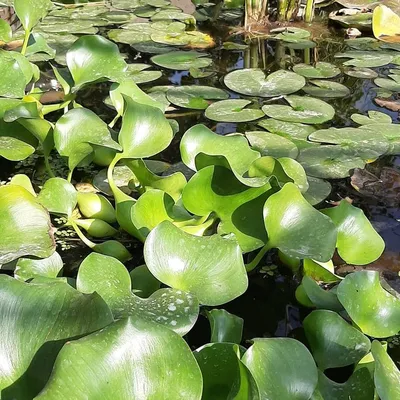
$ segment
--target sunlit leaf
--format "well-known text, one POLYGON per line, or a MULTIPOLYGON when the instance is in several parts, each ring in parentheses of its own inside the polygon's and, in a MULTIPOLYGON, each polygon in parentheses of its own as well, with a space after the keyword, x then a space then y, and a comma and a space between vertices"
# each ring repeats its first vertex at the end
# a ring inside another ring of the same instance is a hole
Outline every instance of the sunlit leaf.
POLYGON ((43 259, 21 258, 18 261, 14 273, 15 278, 21 280, 25 281, 39 277, 46 277, 53 278, 57 277, 63 267, 63 262, 58 252, 54 252, 51 256, 43 259))
POLYGON ((244 320, 241 318, 222 309, 214 309, 206 313, 207 317, 210 323, 211 331, 211 337, 210 342, 227 343, 235 343, 240 344, 242 339, 242 335, 244 320))

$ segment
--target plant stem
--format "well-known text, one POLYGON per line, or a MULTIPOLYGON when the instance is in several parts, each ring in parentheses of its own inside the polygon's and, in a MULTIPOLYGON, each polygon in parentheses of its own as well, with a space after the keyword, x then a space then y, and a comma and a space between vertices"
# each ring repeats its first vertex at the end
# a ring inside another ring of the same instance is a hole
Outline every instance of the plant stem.
POLYGON ((118 120, 120 116, 121 115, 117 114, 112 121, 108 124, 109 128, 113 128, 115 124, 118 120))
POLYGON ((26 52, 29 40, 30 35, 30 31, 28 30, 26 30, 25 33, 23 45, 21 50, 21 54, 24 55, 26 54, 26 52))
POLYGON ((245 265, 247 273, 253 270, 257 267, 259 263, 267 252, 272 248, 269 242, 262 248, 261 249, 254 259, 249 263, 245 265))
POLYGON ((307 0, 305 11, 305 15, 304 19, 306 21, 304 22, 311 23, 314 17, 314 0, 307 0))
POLYGON ((120 192, 120 190, 115 183, 113 177, 113 171, 116 165, 121 159, 121 153, 117 153, 114 158, 111 162, 108 167, 107 173, 107 177, 108 183, 115 197, 116 193, 120 192))
POLYGON ((50 177, 50 178, 54 178, 55 176, 54 172, 53 171, 49 162, 48 156, 44 155, 44 159, 45 165, 47 172, 50 177))
POLYGON ((67 180, 69 182, 71 182, 72 178, 73 171, 71 169, 68 173, 67 180))
POLYGON ((83 233, 73 220, 70 219, 66 222, 72 226, 78 236, 85 245, 92 249, 96 246, 96 244, 89 240, 83 233))

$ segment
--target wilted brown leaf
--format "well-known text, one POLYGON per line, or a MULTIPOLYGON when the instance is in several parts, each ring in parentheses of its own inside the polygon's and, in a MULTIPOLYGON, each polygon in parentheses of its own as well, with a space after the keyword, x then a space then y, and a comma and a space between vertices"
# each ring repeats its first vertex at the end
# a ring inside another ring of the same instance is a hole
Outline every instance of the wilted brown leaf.
POLYGON ((380 98, 375 98, 374 100, 376 104, 380 106, 396 112, 400 112, 400 102, 398 101, 391 100, 387 100, 380 98))

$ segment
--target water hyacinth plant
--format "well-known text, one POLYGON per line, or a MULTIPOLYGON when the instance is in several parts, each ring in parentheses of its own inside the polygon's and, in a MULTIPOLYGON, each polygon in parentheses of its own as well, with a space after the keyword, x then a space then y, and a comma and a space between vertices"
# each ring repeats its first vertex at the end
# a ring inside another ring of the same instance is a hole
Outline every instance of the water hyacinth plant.
MULTIPOLYGON (((104 399, 371 400, 397 400, 400 396, 400 371, 391 350, 400 332, 400 294, 370 264, 380 260, 386 243, 364 211, 345 198, 334 203, 326 201, 341 180, 350 177, 357 194, 380 186, 385 177, 374 180, 364 166, 400 154, 400 127, 384 109, 351 114, 351 124, 341 124, 336 99, 345 102, 353 94, 345 79, 375 79, 376 87, 391 91, 387 102, 396 103, 400 49, 392 41, 396 35, 373 28, 378 39, 367 42, 376 50, 359 50, 366 42, 353 41, 345 51, 336 54, 337 64, 325 61, 293 63, 288 69, 232 68, 218 80, 211 52, 201 52, 215 42, 195 27, 196 19, 165 0, 131 2, 124 0, 68 7, 42 0, 15 0, 14 7, 25 31, 13 33, 0 25, 3 47, 0 52, 0 155, 5 165, 15 167, 0 187, 0 391, 2 400, 104 399), (247 317, 254 303, 246 303, 252 279, 270 279, 281 270, 291 279, 293 302, 299 311, 296 328, 285 333, 252 335, 247 317), (207 319, 210 329, 200 344, 195 333, 207 319), (139 58, 139 53, 152 54, 139 62, 125 52, 129 44, 139 58), (239 315, 225 310, 242 301, 246 310, 239 315), (174 72, 167 84, 154 85, 169 70, 174 72), (337 268, 339 263, 355 269, 346 275, 337 268), (174 166, 164 161, 175 148, 174 166), (234 132, 222 136, 220 129, 234 126, 234 132), (390 67, 387 76, 371 68, 390 67), (174 80, 181 72, 185 77, 178 86, 174 80), (23 163, 29 166, 21 172, 16 169, 23 163), (54 87, 41 83, 49 79, 54 87)), ((313 42, 307 30, 294 28, 273 33, 275 43, 307 46, 313 42)), ((266 14, 267 1, 252 7, 258 17, 266 14)), ((382 197, 397 196, 395 183, 382 197)), ((377 7, 374 21, 388 11, 377 7)))

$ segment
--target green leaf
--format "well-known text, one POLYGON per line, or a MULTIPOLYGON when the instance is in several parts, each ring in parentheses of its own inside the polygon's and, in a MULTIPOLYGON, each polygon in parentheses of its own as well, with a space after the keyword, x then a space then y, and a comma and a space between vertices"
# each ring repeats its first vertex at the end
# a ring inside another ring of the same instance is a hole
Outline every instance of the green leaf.
POLYGON ((362 210, 353 206, 345 200, 342 200, 338 206, 321 210, 321 212, 330 217, 337 227, 338 233, 336 247, 341 258, 349 264, 362 265, 368 264, 378 259, 384 251, 385 244, 382 238, 374 229, 362 210))
POLYGON ((13 185, 0 187, 0 213, 1 217, 0 228, 2 234, 0 237, 0 264, 4 264, 12 261, 17 258, 30 255, 41 258, 45 258, 51 256, 55 249, 55 244, 49 216, 47 212, 38 202, 34 196, 21 186, 13 185))
POLYGON ((149 270, 146 265, 142 265, 133 269, 130 273, 132 284, 132 292, 137 296, 143 298, 147 298, 159 289, 160 289, 161 283, 153 276, 149 270))
POLYGON ((369 110, 368 112, 368 116, 360 114, 353 114, 351 115, 351 119, 356 123, 360 125, 366 125, 378 123, 387 123, 391 124, 392 120, 391 116, 379 111, 369 110))
POLYGON ((400 124, 377 123, 375 124, 363 126, 363 129, 371 131, 375 133, 380 132, 389 142, 389 148, 385 155, 394 155, 400 152, 400 124))
POLYGON ((332 190, 331 184, 327 181, 311 176, 307 176, 307 180, 309 185, 308 191, 303 194, 306 200, 312 205, 316 205, 320 203, 327 198, 330 194, 332 190))
POLYGON ((303 89, 304 92, 312 96, 326 98, 338 98, 345 97, 350 95, 350 91, 347 87, 340 83, 331 81, 323 80, 311 80, 308 82, 312 85, 306 85, 303 89))
POLYGON ((193 353, 201 370, 203 378, 203 400, 211 399, 218 400, 232 399, 239 400, 259 400, 260 398, 256 382, 249 370, 242 362, 240 358, 242 350, 239 346, 231 343, 210 343, 201 347, 193 353))
POLYGON ((280 120, 290 122, 297 122, 309 124, 320 124, 333 119, 335 112, 334 108, 324 101, 310 97, 306 97, 291 95, 293 96, 286 96, 285 99, 289 104, 289 106, 285 105, 265 105, 261 108, 267 116, 280 120))
POLYGON ((165 54, 160 54, 152 57, 151 60, 153 63, 162 67, 174 70, 188 70, 191 68, 203 68, 209 66, 212 62, 211 58, 208 58, 206 53, 202 53, 195 51, 171 51, 165 54))
POLYGON ((58 252, 54 252, 51 256, 43 259, 20 258, 17 263, 14 273, 15 278, 24 281, 40 277, 56 278, 59 274, 63 267, 63 262, 58 252))
POLYGON ((214 342, 221 343, 225 342, 228 343, 235 343, 239 344, 242 340, 242 336, 244 320, 241 318, 222 309, 214 309, 206 313, 208 319, 210 323, 211 331, 211 336, 210 343, 216 343, 214 342))
POLYGON ((142 299, 131 292, 131 277, 123 264, 114 258, 92 252, 80 265, 77 278, 77 289, 84 293, 97 292, 109 306, 116 319, 125 318, 132 315, 141 319, 162 324, 183 336, 190 331, 197 319, 199 310, 198 302, 194 296, 188 293, 172 289, 159 289, 148 298, 142 299))
POLYGON ((126 74, 128 77, 133 79, 136 84, 147 83, 158 79, 162 76, 162 72, 154 70, 147 71, 147 69, 151 68, 151 65, 144 64, 138 63, 128 64, 128 68, 126 74))
POLYGON ((66 56, 66 61, 74 81, 75 85, 73 91, 77 91, 82 86, 100 79, 107 79, 113 81, 119 81, 124 75, 127 68, 127 65, 119 52, 118 46, 101 36, 95 35, 86 35, 79 38, 69 49, 66 56))
POLYGON ((126 96, 124 96, 126 106, 123 118, 121 130, 119 136, 119 142, 124 152, 118 157, 123 158, 143 158, 152 156, 164 150, 170 143, 173 137, 172 129, 164 115, 160 109, 147 105, 138 103, 126 96))
POLYGON ((207 108, 205 112, 205 116, 209 119, 220 122, 243 122, 252 121, 260 118, 264 116, 263 112, 261 110, 253 108, 244 108, 253 103, 249 100, 237 99, 229 99, 216 102, 212 104, 207 108))
POLYGON ((244 95, 264 97, 271 97, 290 94, 299 90, 306 84, 304 77, 301 76, 291 71, 281 70, 274 72, 266 76, 262 70, 250 68, 251 69, 239 69, 229 73, 225 76, 224 81, 225 85, 230 89, 244 95))
POLYGON ((5 20, 1 19, 0 20, 0 41, 2 41, 6 43, 12 40, 12 33, 11 26, 5 20))
POLYGON ((325 370, 329 368, 335 368, 347 366, 357 363, 369 352, 371 345, 370 340, 358 330, 349 324, 335 312, 326 310, 316 310, 307 316, 303 322, 304 330, 314 358, 318 366, 321 370, 325 370))
POLYGON ((343 53, 339 53, 335 54, 335 58, 348 58, 351 59, 343 63, 343 65, 350 66, 360 67, 364 68, 377 67, 383 66, 390 63, 394 59, 393 55, 380 51, 365 51, 351 50, 343 53))
POLYGON ((330 260, 325 263, 319 262, 309 259, 305 259, 303 262, 303 274, 311 278, 315 281, 321 281, 327 283, 336 282, 342 279, 341 277, 335 274, 333 262, 330 260))
POLYGON ((374 380, 377 393, 382 400, 395 400, 399 398, 400 394, 400 372, 396 365, 379 342, 375 340, 372 344, 372 349, 371 349, 375 362, 374 380))
POLYGON ((301 287, 302 285, 307 296, 310 300, 316 307, 320 309, 324 309, 338 312, 343 310, 343 306, 339 301, 336 294, 335 290, 325 290, 318 285, 313 279, 308 276, 304 276, 302 280, 301 287))
POLYGON ((105 147, 121 151, 121 147, 112 138, 106 123, 101 120, 93 111, 85 108, 76 108, 69 111, 60 118, 57 122, 54 129, 54 136, 55 146, 60 155, 68 157, 68 166, 71 171, 92 154, 95 146, 105 147))
POLYGON ((49 0, 14 0, 14 5, 15 11, 25 30, 26 31, 31 31, 39 22, 39 21, 45 17, 52 6, 52 2, 49 0))
POLYGON ((308 400, 311 396, 317 384, 318 377, 317 370, 313 358, 305 346, 300 342, 290 338, 271 338, 265 339, 258 338, 253 339, 254 343, 246 352, 242 358, 242 361, 250 371, 255 379, 259 389, 261 399, 300 400, 308 400))
POLYGON ((0 304, 2 343, 0 355, 3 361, 0 366, 0 387, 2 391, 2 398, 17 398, 23 400, 33 399, 45 384, 49 377, 57 354, 61 348, 68 340, 100 329, 112 322, 112 315, 106 304, 97 294, 89 295, 83 295, 64 282, 55 280, 27 284, 6 276, 0 276, 3 300, 0 304))
POLYGON ((277 248, 289 256, 302 259, 310 258, 320 261, 327 261, 331 259, 335 248, 337 234, 336 227, 330 219, 312 207, 304 198, 295 184, 291 183, 287 183, 279 192, 270 196, 266 202, 264 208, 264 220, 269 239, 268 243, 270 248, 277 248))
POLYGON ((77 192, 77 203, 79 208, 81 212, 84 217, 92 219, 93 218, 102 220, 108 223, 112 223, 116 222, 116 217, 114 208, 108 199, 100 194, 87 192, 77 192))
POLYGON ((356 67, 352 67, 344 70, 344 73, 349 76, 358 78, 363 79, 373 79, 377 77, 378 77, 378 73, 373 70, 369 68, 356 67))
POLYGON ((0 96, 4 97, 17 98, 22 98, 25 94, 25 88, 27 84, 25 75, 19 62, 13 57, 12 57, 11 53, 0 49, 0 68, 2 72, 2 78, 0 81, 0 96))
POLYGON ((36 194, 31 181, 29 177, 27 175, 23 174, 16 174, 11 178, 10 183, 12 185, 17 185, 21 186, 29 192, 34 196, 36 197, 36 194))
POLYGON ((73 185, 66 180, 61 178, 51 178, 46 181, 37 198, 40 204, 41 204, 51 213, 67 215, 69 217, 76 206, 77 202, 77 193, 73 185))
POLYGON ((185 233, 168 221, 164 221, 151 231, 145 243, 144 254, 146 264, 153 275, 163 283, 177 289, 187 291, 196 295, 200 303, 206 305, 220 305, 232 300, 244 293, 247 288, 248 280, 240 249, 237 243, 230 239, 224 239, 217 235, 209 237, 198 237, 185 233), (210 260, 210 253, 214 255, 210 260))
POLYGON ((320 79, 333 78, 341 73, 340 69, 334 65, 326 62, 316 62, 315 66, 310 65, 301 63, 302 64, 297 64, 293 66, 293 71, 309 79, 320 79))
POLYGON ((103 400, 120 399, 139 399, 186 398, 196 400, 200 400, 202 391, 202 379, 200 370, 186 342, 175 333, 160 325, 133 317, 115 322, 104 329, 87 337, 69 343, 63 347, 56 361, 51 378, 45 388, 36 399, 44 400, 79 397, 83 392, 89 398, 95 398, 100 395, 103 400))
POLYGON ((381 287, 379 280, 379 273, 375 271, 359 271, 346 276, 344 280, 339 284, 337 292, 338 298, 353 321, 367 335, 379 338, 388 337, 397 334, 400 330, 400 300, 390 294, 381 287))
POLYGON ((74 221, 76 225, 85 230, 91 237, 98 238, 102 238, 111 236, 115 236, 118 232, 118 231, 105 221, 101 219, 75 219, 74 221))

